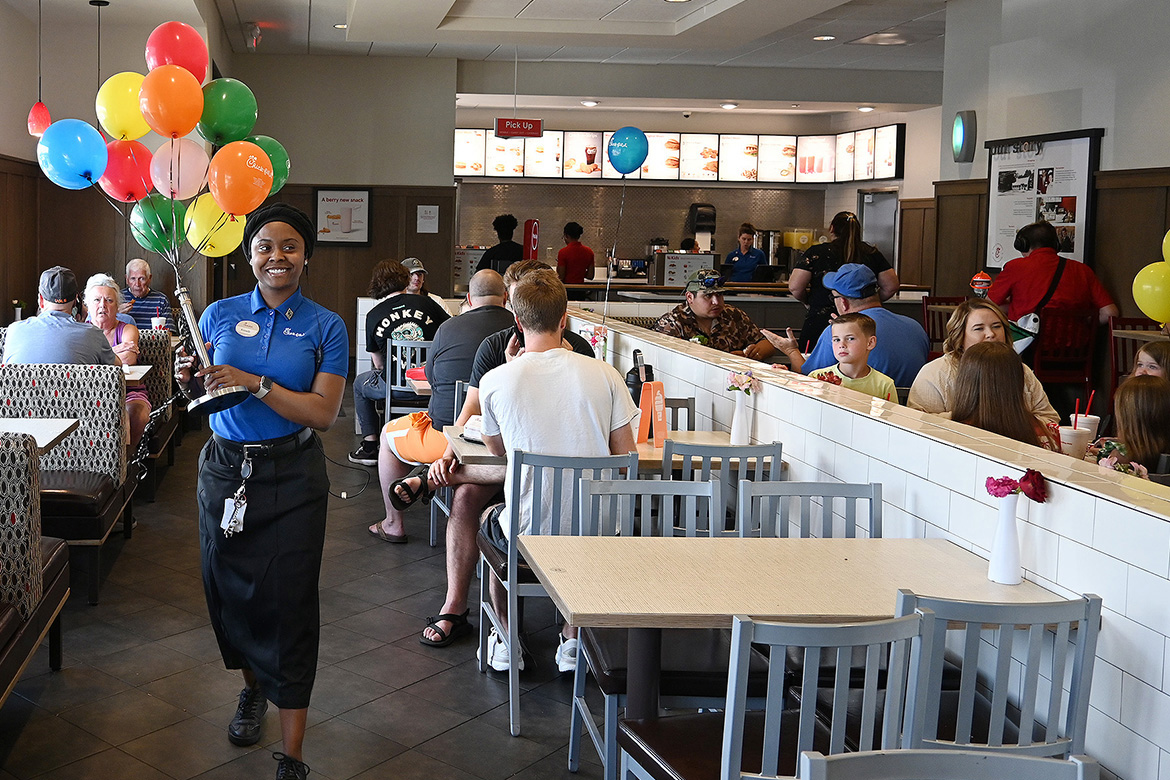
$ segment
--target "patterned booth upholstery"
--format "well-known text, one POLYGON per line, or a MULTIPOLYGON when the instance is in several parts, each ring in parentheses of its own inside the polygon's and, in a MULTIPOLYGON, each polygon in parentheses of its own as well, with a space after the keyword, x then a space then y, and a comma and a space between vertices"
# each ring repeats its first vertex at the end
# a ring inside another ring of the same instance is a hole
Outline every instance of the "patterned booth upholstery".
MULTIPOLYGON (((152 410, 158 410, 171 398, 175 390, 173 377, 174 353, 170 344, 170 332, 164 329, 140 329, 139 348, 139 364, 152 364, 153 369, 144 379, 152 410)), ((158 425, 149 441, 149 455, 145 464, 147 471, 145 482, 148 498, 153 501, 159 478, 159 458, 165 455, 167 466, 173 465, 175 440, 178 416, 169 404, 165 409, 158 419, 158 425)))
POLYGON ((1 434, 0 439, 0 512, 6 521, 0 525, 0 687, 0 707, 45 637, 49 638, 50 667, 56 671, 61 667, 61 635, 60 612, 69 594, 68 548, 64 541, 41 536, 39 465, 34 438, 26 434, 1 434))
MULTIPOLYGON (((127 437, 124 376, 120 368, 111 366, 55 364, 0 365, 0 417, 78 418, 80 427, 41 457, 41 523, 45 533, 67 540, 76 555, 81 548, 87 551, 90 603, 97 603, 100 580, 100 550, 128 502, 130 491, 126 489, 127 437)), ((128 517, 124 530, 127 537, 131 526, 128 517)))

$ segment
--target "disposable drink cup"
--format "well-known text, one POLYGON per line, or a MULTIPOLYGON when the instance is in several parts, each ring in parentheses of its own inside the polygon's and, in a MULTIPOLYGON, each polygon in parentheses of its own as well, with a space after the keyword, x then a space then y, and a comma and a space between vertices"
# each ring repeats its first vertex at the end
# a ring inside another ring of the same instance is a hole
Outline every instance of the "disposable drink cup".
POLYGON ((167 319, 164 316, 151 317, 151 325, 152 329, 162 329, 166 328, 167 319))
POLYGON ((348 233, 352 232, 352 220, 353 208, 350 206, 341 206, 341 233, 348 233))
POLYGON ((1098 430, 1100 417, 1096 415, 1084 414, 1075 417, 1076 427, 1090 430, 1091 439, 1096 439, 1098 435, 1098 430))
POLYGON ((1092 439, 1092 431, 1085 428, 1066 426, 1060 426, 1059 431, 1063 454, 1065 454, 1080 460, 1084 459, 1088 446, 1092 439))

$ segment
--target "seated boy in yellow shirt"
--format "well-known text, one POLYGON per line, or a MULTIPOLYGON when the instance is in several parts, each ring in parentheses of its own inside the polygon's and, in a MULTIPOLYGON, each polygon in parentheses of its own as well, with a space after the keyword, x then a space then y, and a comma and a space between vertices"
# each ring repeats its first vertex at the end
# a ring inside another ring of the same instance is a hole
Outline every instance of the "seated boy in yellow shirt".
POLYGON ((836 318, 832 323, 832 341, 833 351, 839 362, 834 366, 813 371, 811 376, 872 396, 897 402, 896 383, 888 376, 868 366, 868 356, 877 343, 875 321, 863 313, 847 313, 836 318))

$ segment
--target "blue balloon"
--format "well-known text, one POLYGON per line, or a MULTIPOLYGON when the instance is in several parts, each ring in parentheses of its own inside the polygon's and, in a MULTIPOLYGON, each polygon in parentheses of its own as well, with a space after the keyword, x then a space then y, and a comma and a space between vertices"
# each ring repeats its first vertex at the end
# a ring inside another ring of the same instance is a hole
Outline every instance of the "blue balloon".
POLYGON ((94 185, 103 175, 108 162, 108 151, 102 134, 91 125, 79 119, 64 119, 52 123, 45 131, 37 145, 37 158, 41 169, 52 182, 66 189, 79 190, 94 185))
POLYGON ((648 154, 648 139, 643 131, 635 127, 628 126, 615 131, 609 140, 608 149, 609 160, 615 170, 624 175, 631 173, 641 166, 648 154))

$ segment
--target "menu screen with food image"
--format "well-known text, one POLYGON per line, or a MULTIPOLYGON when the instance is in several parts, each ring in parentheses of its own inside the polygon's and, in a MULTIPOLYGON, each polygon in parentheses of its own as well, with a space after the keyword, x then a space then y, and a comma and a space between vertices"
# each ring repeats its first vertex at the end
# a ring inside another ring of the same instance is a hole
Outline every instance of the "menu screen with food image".
POLYGON ((680 141, 680 178, 684 180, 717 180, 719 171, 719 134, 682 134, 680 141))
POLYGON ((603 152, 605 148, 603 132, 564 132, 563 175, 567 178, 601 178, 603 152))
POLYGON ((757 177, 759 181, 774 182, 796 182, 797 136, 761 135, 758 141, 758 169, 757 177))
POLYGON ((719 156, 720 165, 718 178, 722 181, 756 181, 758 175, 759 137, 755 135, 725 135, 720 135, 719 156))
POLYGON ((559 178, 561 174, 561 168, 563 133, 559 131, 545 131, 540 138, 526 138, 524 158, 524 176, 540 178, 559 178))
MULTIPOLYGON (((602 174, 602 178, 613 179, 620 179, 624 176, 613 167, 608 155, 609 142, 613 134, 612 132, 604 132, 602 140, 602 144, 598 152, 603 161, 602 174)), ((628 179, 638 179, 642 177, 642 167, 638 167, 624 177, 628 179)))
POLYGON ((869 180, 874 178, 874 145, 875 133, 874 128, 855 132, 855 150, 853 162, 855 180, 869 180))
POLYGON ((904 125, 891 125, 876 128, 875 132, 874 153, 874 179, 900 178, 902 166, 900 136, 904 136, 904 125))
POLYGON ((454 165, 454 176, 480 176, 484 175, 486 131, 481 129, 455 129, 454 165))
POLYGON ((501 139, 489 134, 486 141, 485 175, 497 177, 518 177, 523 176, 525 171, 524 160, 524 138, 501 139))
POLYGON ((836 136, 828 135, 826 136, 799 136, 797 144, 797 159, 796 182, 833 182, 835 178, 834 167, 836 148, 836 136))
POLYGON ((681 142, 679 133, 647 133, 648 145, 648 155, 642 167, 642 179, 678 180, 679 176, 681 142))
POLYGON ((837 134, 836 141, 835 180, 839 182, 852 181, 854 173, 855 137, 855 132, 837 134))

